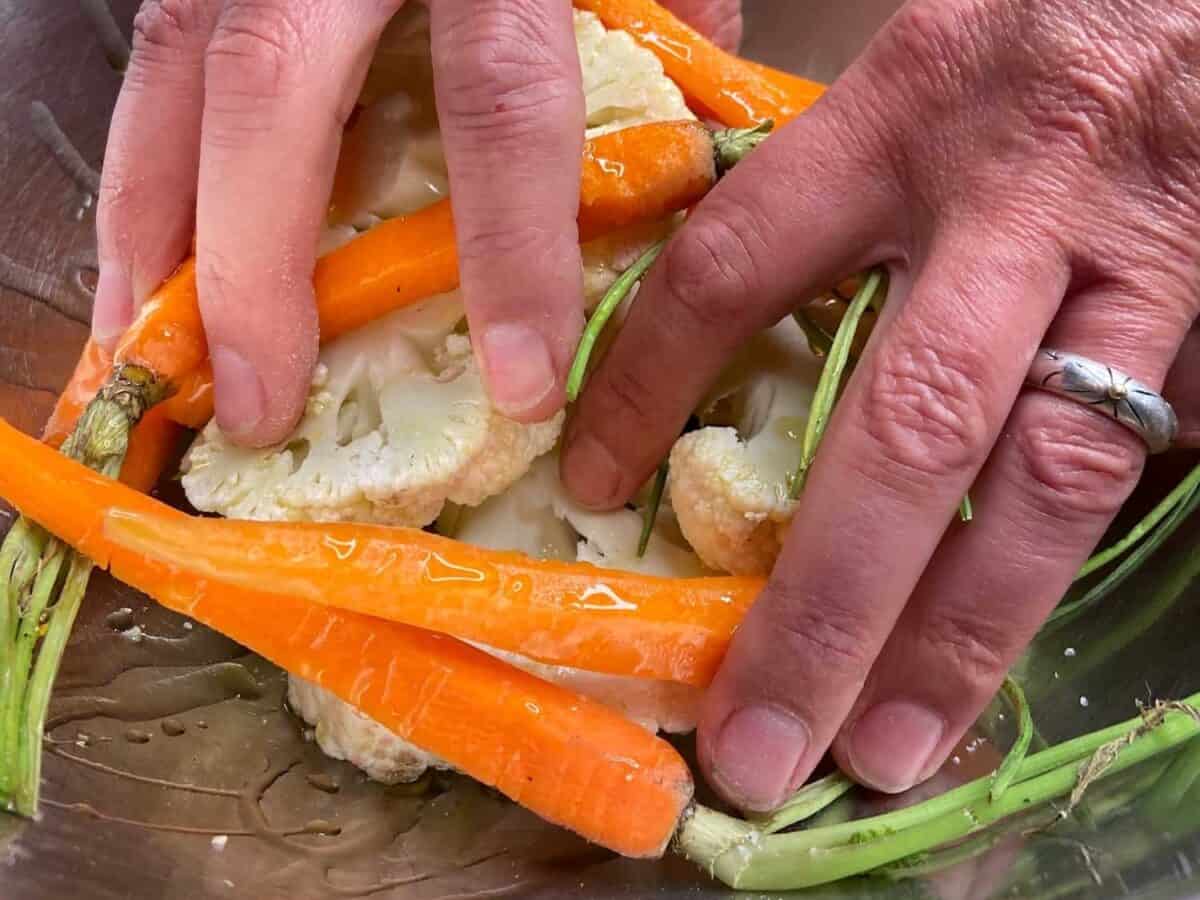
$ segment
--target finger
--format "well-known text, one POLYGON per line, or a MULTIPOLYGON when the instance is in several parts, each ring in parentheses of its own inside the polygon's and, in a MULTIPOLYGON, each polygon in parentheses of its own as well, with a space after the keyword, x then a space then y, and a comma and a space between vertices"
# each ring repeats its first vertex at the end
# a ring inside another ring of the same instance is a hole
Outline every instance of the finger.
POLYGON ((110 351, 132 319, 136 306, 165 279, 187 254, 193 230, 203 95, 203 58, 220 0, 147 0, 134 20, 132 53, 110 127, 98 200, 97 227, 99 273, 93 315, 93 337, 110 351))
POLYGON ((1179 447, 1192 448, 1200 447, 1200 325, 1194 325, 1186 337, 1166 380, 1164 395, 1175 407, 1179 420, 1179 429, 1175 445, 1179 447))
POLYGON ((570 4, 562 0, 442 0, 431 6, 431 33, 436 97, 445 148, 454 213, 462 289, 472 335, 493 403, 505 414, 524 421, 542 420, 557 412, 565 401, 565 377, 582 325, 582 278, 576 219, 578 206, 585 113, 570 4))
POLYGON ((827 431, 771 579, 735 635, 726 658, 707 695, 699 730, 700 760, 714 784, 731 802, 749 809, 770 809, 812 771, 830 744, 958 504, 982 464, 1021 385, 1023 374, 1067 284, 1067 265, 1060 255, 1022 247, 1015 236, 999 246, 958 223, 935 245, 908 298, 892 302, 847 387, 827 431))
MULTIPOLYGON (((1019 398, 991 458, 972 492, 976 515, 971 524, 950 531, 892 633, 836 743, 835 754, 846 771, 869 786, 894 793, 932 775, 997 690, 1004 676, 1063 594, 1137 482, 1147 450, 1139 437, 1102 413, 1066 399, 1027 389, 1019 398)), ((1158 388, 1187 328, 1186 316, 1169 314, 1184 304, 1151 303, 1120 291, 1094 289, 1068 300, 1044 344, 1101 361, 1158 388)))
POLYGON ((715 188, 674 238, 647 277, 616 340, 590 379, 569 425, 563 459, 563 478, 574 495, 588 506, 611 509, 627 501, 665 457, 699 399, 746 339, 787 315, 800 299, 887 253, 880 243, 898 228, 901 206, 878 173, 872 150, 844 139, 836 105, 822 104, 766 142, 715 188))
POLYGON ((264 445, 283 439, 302 410, 316 356, 317 324, 312 279, 318 233, 328 202, 342 128, 361 84, 371 48, 398 2, 346 5, 334 2, 265 0, 227 4, 216 25, 205 58, 205 96, 197 210, 197 281, 214 374, 215 408, 217 423, 241 444, 264 445))
POLYGON ((739 47, 743 33, 742 0, 665 0, 663 5, 685 22, 706 36, 714 43, 727 50, 734 51, 739 47))

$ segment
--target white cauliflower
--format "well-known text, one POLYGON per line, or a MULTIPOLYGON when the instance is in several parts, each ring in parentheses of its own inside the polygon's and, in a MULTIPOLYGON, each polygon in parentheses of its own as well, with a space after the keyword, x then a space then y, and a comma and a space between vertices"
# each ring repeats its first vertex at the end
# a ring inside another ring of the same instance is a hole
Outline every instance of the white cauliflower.
POLYGON ((532 461, 555 446, 564 415, 529 426, 508 419, 491 409, 467 337, 451 333, 463 312, 455 297, 442 297, 410 310, 403 310, 329 345, 322 353, 303 419, 286 444, 264 449, 235 447, 211 422, 185 456, 183 485, 190 501, 200 510, 246 519, 378 522, 419 527, 434 521, 448 500, 471 507, 507 488, 526 472, 532 461))
POLYGON ((796 505, 788 498, 789 482, 799 460, 800 443, 821 367, 795 323, 789 318, 750 342, 715 392, 705 417, 733 427, 708 426, 682 436, 671 452, 668 489, 683 535, 706 565, 735 574, 768 574, 781 548, 782 536, 796 505))
MULTIPOLYGON (((541 458, 524 478, 508 490, 473 509, 456 510, 442 521, 456 539, 488 548, 515 550, 540 558, 589 561, 601 565, 665 576, 690 577, 707 572, 698 559, 673 536, 669 514, 660 516, 644 558, 638 559, 636 552, 642 525, 641 514, 628 509, 603 514, 585 511, 570 499, 558 478, 555 454, 541 458)), ((444 763, 407 742, 330 693, 292 676, 289 683, 289 702, 293 709, 315 728, 316 741, 329 756, 350 761, 378 781, 413 781, 429 767, 446 768, 444 763)), ((611 707, 648 730, 683 734, 695 728, 702 690, 688 685, 598 673, 540 663, 516 654, 475 645, 525 671, 578 692, 611 707)))

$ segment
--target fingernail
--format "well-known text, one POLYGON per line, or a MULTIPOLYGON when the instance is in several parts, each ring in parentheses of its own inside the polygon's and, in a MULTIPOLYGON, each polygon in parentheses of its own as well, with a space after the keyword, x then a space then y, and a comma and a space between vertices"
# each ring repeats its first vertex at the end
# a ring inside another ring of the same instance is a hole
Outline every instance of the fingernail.
POLYGON ((810 735, 805 723, 783 709, 761 705, 744 707, 734 712, 721 728, 714 749, 713 774, 729 799, 745 810, 763 812, 775 809, 785 801, 792 787, 792 780, 809 747, 810 735))
POLYGON ((945 723, 940 715, 922 706, 906 701, 887 701, 868 710, 853 727, 848 745, 848 760, 855 776, 872 788, 887 793, 899 793, 910 788, 923 778, 944 735, 945 723))
POLYGON ((129 278, 118 265, 102 265, 97 278, 92 320, 92 334, 97 343, 108 349, 118 340, 128 327, 133 318, 133 298, 129 278))
POLYGON ((214 398, 215 414, 219 427, 228 434, 235 437, 251 432, 264 418, 266 406, 266 392, 255 367, 236 350, 223 344, 211 348, 210 355, 214 377, 215 391, 214 398))
POLYGON ((537 407, 554 388, 557 381, 552 357, 546 343, 538 333, 524 324, 516 323, 506 323, 489 326, 480 341, 490 398, 495 408, 508 417, 517 417, 537 407))
POLYGON ((621 471, 607 446, 593 435, 586 432, 578 433, 573 430, 568 432, 563 458, 563 477, 576 501, 590 509, 603 510, 620 503, 619 493, 622 482, 621 471))

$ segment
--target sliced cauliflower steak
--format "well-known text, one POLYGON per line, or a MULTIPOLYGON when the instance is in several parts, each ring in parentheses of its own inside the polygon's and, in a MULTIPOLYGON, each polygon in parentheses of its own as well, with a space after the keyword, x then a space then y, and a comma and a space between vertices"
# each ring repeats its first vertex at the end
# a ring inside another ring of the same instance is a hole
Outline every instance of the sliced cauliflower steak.
POLYGON ((799 327, 790 318, 752 340, 716 392, 707 415, 731 421, 731 428, 711 425, 682 436, 671 452, 668 487, 673 508, 685 538, 709 567, 736 574, 768 574, 780 550, 783 531, 790 521, 795 503, 788 498, 789 482, 799 458, 800 439, 808 417, 821 363, 812 353, 799 327))

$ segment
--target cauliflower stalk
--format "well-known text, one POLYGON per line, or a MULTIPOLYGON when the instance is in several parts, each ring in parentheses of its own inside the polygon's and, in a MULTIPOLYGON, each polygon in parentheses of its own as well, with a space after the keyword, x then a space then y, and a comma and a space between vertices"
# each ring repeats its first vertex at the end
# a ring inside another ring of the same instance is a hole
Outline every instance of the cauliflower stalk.
POLYGON ((800 440, 808 417, 822 362, 812 354, 799 327, 790 318, 751 341, 714 391, 702 418, 710 425, 682 436, 671 452, 668 491, 684 537, 708 566, 735 574, 768 574, 781 548, 782 536, 796 505, 789 497, 789 484, 799 458, 800 440))

